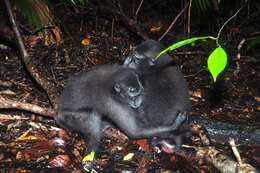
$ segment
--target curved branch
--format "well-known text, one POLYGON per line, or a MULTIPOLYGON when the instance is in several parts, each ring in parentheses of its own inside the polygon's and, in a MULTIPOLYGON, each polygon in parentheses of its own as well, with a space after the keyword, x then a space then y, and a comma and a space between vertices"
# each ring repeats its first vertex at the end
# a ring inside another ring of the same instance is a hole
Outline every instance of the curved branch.
POLYGON ((28 111, 34 113, 47 117, 54 118, 54 117, 56 114, 55 110, 48 108, 44 108, 33 104, 20 102, 14 101, 10 99, 0 96, 0 108, 3 109, 16 109, 28 111))
POLYGON ((187 3, 183 9, 181 11, 174 19, 168 28, 165 32, 158 40, 161 41, 167 34, 171 29, 176 22, 179 18, 184 12, 189 5, 189 3, 187 3))

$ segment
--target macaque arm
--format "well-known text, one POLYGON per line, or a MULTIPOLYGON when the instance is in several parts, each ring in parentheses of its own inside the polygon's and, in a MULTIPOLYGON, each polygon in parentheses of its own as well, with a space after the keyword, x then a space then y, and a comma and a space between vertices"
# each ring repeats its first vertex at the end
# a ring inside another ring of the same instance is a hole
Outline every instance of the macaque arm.
POLYGON ((135 129, 134 134, 132 134, 134 138, 151 137, 157 136, 161 134, 162 133, 173 131, 177 130, 187 119, 186 113, 179 113, 177 116, 177 117, 173 123, 171 125, 167 126, 159 126, 152 128, 143 128, 141 127, 135 129))
POLYGON ((177 117, 173 123, 171 125, 167 126, 147 127, 143 127, 142 124, 138 123, 137 124, 136 117, 127 115, 126 114, 116 117, 118 118, 112 117, 113 120, 129 137, 134 138, 141 138, 152 137, 160 135, 162 133, 173 131, 177 130, 183 122, 184 123, 187 119, 186 113, 179 113, 177 116, 177 117))

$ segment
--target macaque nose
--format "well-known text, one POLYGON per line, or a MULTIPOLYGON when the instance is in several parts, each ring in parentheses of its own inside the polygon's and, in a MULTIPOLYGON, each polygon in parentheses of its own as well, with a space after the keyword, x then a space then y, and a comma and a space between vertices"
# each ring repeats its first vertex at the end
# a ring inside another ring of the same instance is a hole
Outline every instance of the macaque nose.
POLYGON ((133 87, 130 87, 130 92, 134 93, 137 92, 137 89, 133 87))

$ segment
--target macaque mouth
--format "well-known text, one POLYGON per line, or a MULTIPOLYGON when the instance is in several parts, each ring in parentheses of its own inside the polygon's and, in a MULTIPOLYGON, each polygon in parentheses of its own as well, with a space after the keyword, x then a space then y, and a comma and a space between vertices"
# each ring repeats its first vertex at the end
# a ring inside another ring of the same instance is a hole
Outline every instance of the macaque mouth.
POLYGON ((131 101, 130 99, 130 104, 132 108, 137 108, 141 106, 142 102, 142 97, 139 96, 140 94, 138 96, 132 97, 131 101))

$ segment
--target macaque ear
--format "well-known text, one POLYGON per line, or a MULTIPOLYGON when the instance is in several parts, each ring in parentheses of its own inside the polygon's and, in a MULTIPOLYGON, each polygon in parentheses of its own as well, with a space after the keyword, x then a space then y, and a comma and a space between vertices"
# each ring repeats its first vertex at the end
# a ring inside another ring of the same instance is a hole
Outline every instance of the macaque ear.
POLYGON ((118 83, 117 82, 114 86, 114 90, 118 93, 121 92, 121 85, 118 83))

